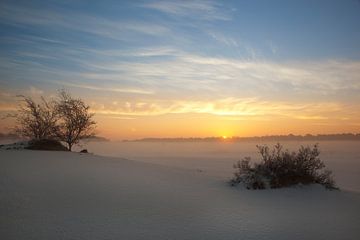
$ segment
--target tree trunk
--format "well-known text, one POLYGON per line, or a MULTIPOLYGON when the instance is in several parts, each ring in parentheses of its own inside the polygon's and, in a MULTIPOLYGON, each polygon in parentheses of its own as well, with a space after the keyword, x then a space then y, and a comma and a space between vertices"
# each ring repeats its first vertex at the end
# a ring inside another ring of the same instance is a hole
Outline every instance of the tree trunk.
POLYGON ((70 143, 68 143, 68 149, 71 153, 72 149, 72 144, 70 143))

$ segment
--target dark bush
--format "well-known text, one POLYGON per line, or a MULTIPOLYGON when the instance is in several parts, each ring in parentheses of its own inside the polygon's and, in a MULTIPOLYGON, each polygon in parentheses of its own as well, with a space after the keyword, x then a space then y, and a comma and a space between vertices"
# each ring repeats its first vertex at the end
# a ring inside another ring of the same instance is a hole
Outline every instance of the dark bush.
POLYGON ((41 102, 35 102, 31 97, 20 96, 22 99, 18 113, 9 116, 16 117, 17 125, 14 129, 19 136, 39 141, 40 140, 45 140, 42 142, 34 142, 35 146, 30 146, 31 149, 44 150, 51 150, 52 146, 56 150, 62 148, 59 144, 53 146, 54 142, 46 142, 46 139, 56 139, 68 145, 68 150, 71 151, 73 146, 81 141, 80 140, 95 136, 95 132, 96 122, 93 120, 94 114, 90 112, 90 106, 88 105, 82 100, 78 98, 73 98, 66 90, 59 90, 59 98, 56 100, 47 101, 44 97, 41 97, 41 102))
POLYGON ((320 160, 319 155, 320 154, 317 143, 312 149, 310 146, 305 147, 301 146, 297 152, 291 152, 288 150, 283 150, 281 145, 279 143, 270 150, 268 146, 257 146, 258 149, 261 156, 261 161, 258 163, 251 164, 251 158, 247 157, 235 164, 234 167, 236 170, 234 177, 230 182, 232 186, 242 183, 249 189, 255 189, 276 188, 287 187, 300 184, 306 185, 311 184, 320 184, 329 189, 336 189, 335 183, 332 177, 332 172, 325 169, 325 164, 320 160))
POLYGON ((59 151, 69 151, 68 148, 67 148, 58 141, 56 140, 46 139, 43 139, 39 140, 33 140, 29 141, 29 143, 27 147, 25 147, 26 149, 35 150, 40 150, 59 151))

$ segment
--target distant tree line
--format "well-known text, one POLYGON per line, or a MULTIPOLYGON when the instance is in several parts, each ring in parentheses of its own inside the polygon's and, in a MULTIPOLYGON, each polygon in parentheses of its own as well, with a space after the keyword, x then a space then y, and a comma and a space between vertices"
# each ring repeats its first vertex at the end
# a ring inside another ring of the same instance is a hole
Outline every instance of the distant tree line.
POLYGON ((341 133, 339 134, 320 134, 314 135, 310 134, 302 135, 295 135, 291 134, 285 135, 273 135, 265 136, 243 137, 232 137, 225 139, 222 137, 212 137, 198 138, 194 137, 186 138, 147 138, 132 140, 126 140, 124 141, 145 142, 203 142, 226 141, 231 141, 235 142, 248 141, 253 141, 257 142, 264 141, 325 141, 348 140, 360 140, 360 133, 356 134, 350 133, 341 133))
POLYGON ((22 100, 17 114, 15 115, 16 121, 15 133, 19 135, 36 141, 47 140, 56 140, 66 143, 68 150, 71 151, 73 146, 78 143, 82 139, 94 136, 95 135, 94 131, 96 123, 93 119, 94 114, 89 112, 90 107, 82 100, 77 98, 73 98, 69 93, 64 90, 59 90, 57 100, 47 100, 42 96, 40 102, 35 102, 32 98, 24 96, 20 96, 22 100))
POLYGON ((323 141, 350 140, 360 140, 360 134, 346 133, 342 133, 338 134, 320 134, 314 135, 310 134, 302 135, 295 135, 291 134, 285 135, 272 135, 268 136, 250 137, 235 137, 234 140, 245 141, 249 140, 256 141, 290 141, 294 140, 299 141, 312 141, 310 140, 318 141, 325 140, 323 141))

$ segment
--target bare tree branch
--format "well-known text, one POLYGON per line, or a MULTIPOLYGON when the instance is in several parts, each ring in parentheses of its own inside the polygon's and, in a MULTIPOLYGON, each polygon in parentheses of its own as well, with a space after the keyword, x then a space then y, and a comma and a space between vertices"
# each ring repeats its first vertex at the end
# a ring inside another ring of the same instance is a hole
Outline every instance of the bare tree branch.
POLYGON ((67 143, 69 151, 71 151, 73 145, 78 143, 82 139, 90 137, 95 135, 95 131, 94 133, 96 122, 92 119, 95 114, 89 113, 89 106, 84 103, 81 99, 75 99, 68 93, 64 90, 59 90, 59 100, 56 105, 56 110, 60 117, 57 131, 57 137, 62 141, 67 143))

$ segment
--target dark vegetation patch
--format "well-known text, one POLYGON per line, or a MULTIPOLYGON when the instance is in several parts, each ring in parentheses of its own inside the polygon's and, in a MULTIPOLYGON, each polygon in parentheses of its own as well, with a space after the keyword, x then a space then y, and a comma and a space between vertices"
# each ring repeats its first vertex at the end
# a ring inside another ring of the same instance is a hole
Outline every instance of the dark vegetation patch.
POLYGON ((58 141, 56 140, 46 139, 43 139, 39 140, 33 140, 29 141, 28 146, 24 148, 34 150, 39 150, 58 151, 69 151, 68 148, 67 148, 58 141))
POLYGON ((278 143, 272 150, 267 146, 257 146, 258 149, 261 156, 261 162, 251 164, 251 157, 247 157, 233 165, 236 170, 233 178, 230 182, 232 186, 238 185, 240 183, 244 184, 247 189, 254 189, 277 188, 288 187, 301 184, 301 185, 320 184, 329 189, 337 189, 335 182, 332 177, 332 172, 325 169, 325 164, 319 159, 320 152, 316 144, 312 148, 308 146, 306 147, 301 146, 297 152, 286 150, 278 143))

